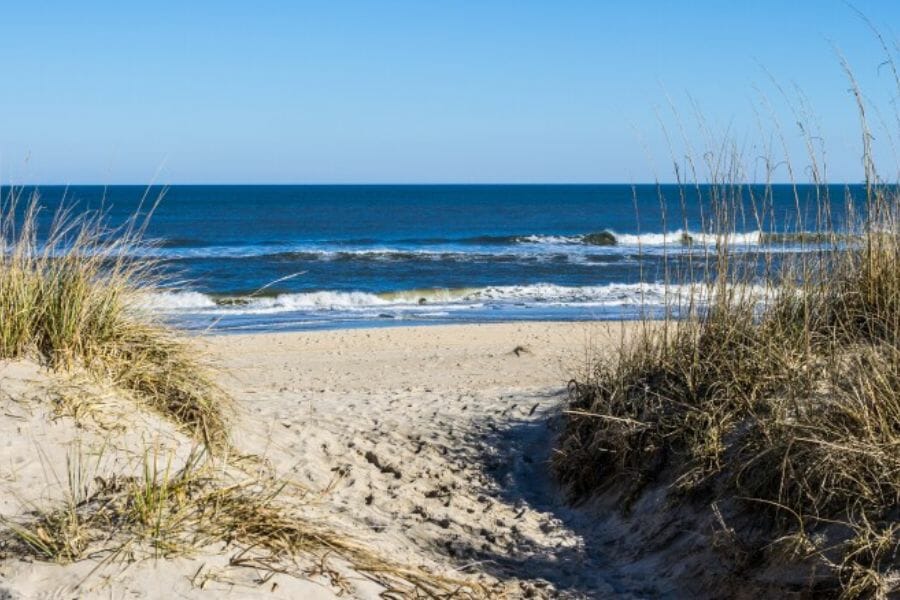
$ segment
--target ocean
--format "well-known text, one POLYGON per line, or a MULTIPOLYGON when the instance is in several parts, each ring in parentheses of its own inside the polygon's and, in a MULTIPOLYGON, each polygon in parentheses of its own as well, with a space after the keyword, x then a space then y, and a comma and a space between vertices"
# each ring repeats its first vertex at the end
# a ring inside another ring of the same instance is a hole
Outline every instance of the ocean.
MULTIPOLYGON (((163 290, 144 299, 143 307, 183 327, 221 332, 292 330, 349 327, 530 320, 629 319, 664 309, 668 281, 694 267, 715 244, 705 233, 711 212, 708 187, 681 189, 673 185, 259 185, 215 186, 198 185, 149 188, 142 186, 41 186, 42 222, 46 224, 58 206, 65 205, 77 212, 103 210, 113 227, 162 195, 146 234, 153 244, 138 258, 159 259, 163 290)), ((818 203, 815 187, 774 186, 767 198, 763 187, 747 188, 735 221, 732 245, 750 256, 762 247, 785 255, 810 249, 785 240, 767 241, 761 231, 793 232, 814 229, 818 203), (767 206, 762 221, 753 216, 760 205, 767 206)), ((842 214, 848 187, 829 187, 834 215, 842 214)))

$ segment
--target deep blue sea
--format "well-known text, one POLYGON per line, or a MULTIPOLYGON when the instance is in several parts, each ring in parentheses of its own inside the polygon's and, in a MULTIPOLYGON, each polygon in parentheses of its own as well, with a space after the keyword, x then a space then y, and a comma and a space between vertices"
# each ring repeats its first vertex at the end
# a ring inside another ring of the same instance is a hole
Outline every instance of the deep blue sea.
MULTIPOLYGON (((249 186, 175 186, 163 189, 138 186, 40 187, 44 221, 63 203, 78 212, 103 209, 113 227, 162 195, 146 233, 156 244, 141 255, 160 259, 166 289, 146 299, 145 307, 184 326, 219 331, 270 330, 525 320, 627 319, 660 308, 664 304, 666 274, 685 270, 688 260, 709 251, 713 242, 704 235, 712 216, 708 188, 646 185, 329 185, 249 186)), ((748 188, 735 218, 733 244, 749 254, 764 243, 759 230, 791 231, 814 228, 816 191, 810 187, 776 186, 768 197, 763 188, 748 188), (762 222, 752 215, 761 210, 766 214, 762 222)), ((835 214, 842 213, 847 187, 829 188, 835 214)), ((801 250, 783 242, 779 247, 785 254, 801 250)))

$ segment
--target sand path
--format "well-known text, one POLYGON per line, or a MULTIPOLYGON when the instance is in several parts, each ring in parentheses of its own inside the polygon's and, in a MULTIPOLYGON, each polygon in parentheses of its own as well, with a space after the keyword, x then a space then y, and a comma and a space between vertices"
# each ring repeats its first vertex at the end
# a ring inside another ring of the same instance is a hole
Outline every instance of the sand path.
POLYGON ((207 344, 224 371, 223 382, 237 397, 242 415, 237 438, 239 447, 265 455, 279 471, 316 490, 326 490, 322 501, 351 529, 366 532, 364 539, 384 553, 415 563, 432 562, 515 582, 515 595, 595 597, 634 592, 641 596, 641 581, 614 572, 614 559, 593 541, 592 519, 566 506, 549 476, 547 465, 553 433, 553 414, 559 410, 569 378, 585 364, 587 354, 603 350, 629 329, 621 324, 521 323, 227 336, 212 338, 207 344))

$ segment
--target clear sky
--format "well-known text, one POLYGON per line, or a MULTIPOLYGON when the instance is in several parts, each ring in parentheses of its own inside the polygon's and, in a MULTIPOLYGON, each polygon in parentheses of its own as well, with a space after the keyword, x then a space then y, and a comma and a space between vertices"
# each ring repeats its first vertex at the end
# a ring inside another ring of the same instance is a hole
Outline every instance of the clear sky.
MULTIPOLYGON (((831 180, 859 180, 860 140, 853 101, 831 44, 840 48, 882 113, 878 117, 897 136, 896 91, 879 46, 864 23, 840 0, 561 1, 270 1, 46 2, 5 2, 0 37, 0 180, 4 183, 175 183, 635 182, 671 179, 671 163, 659 120, 677 130, 666 96, 678 107, 691 148, 702 150, 706 141, 693 117, 695 101, 715 136, 728 129, 752 156, 759 113, 767 131, 771 124, 763 96, 773 104, 791 148, 801 147, 799 135, 766 71, 788 89, 795 84, 808 96, 825 139, 831 180)), ((854 5, 876 22, 891 43, 899 38, 900 0, 855 0, 854 5)), ((897 168, 885 139, 875 131, 879 151, 887 164, 897 168)))

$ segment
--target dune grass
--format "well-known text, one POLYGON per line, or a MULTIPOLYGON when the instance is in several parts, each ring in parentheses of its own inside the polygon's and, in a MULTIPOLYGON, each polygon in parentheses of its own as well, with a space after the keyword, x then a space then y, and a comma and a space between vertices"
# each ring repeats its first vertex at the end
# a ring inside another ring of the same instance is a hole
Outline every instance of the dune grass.
POLYGON ((145 449, 137 474, 101 473, 83 467, 85 456, 70 455, 66 498, 59 506, 11 519, 0 519, 6 525, 5 548, 23 556, 65 564, 90 557, 98 563, 95 570, 109 563, 154 558, 160 559, 195 555, 214 544, 232 554, 230 566, 251 568, 260 573, 312 577, 324 575, 338 591, 352 591, 338 569, 329 563, 334 559, 384 587, 384 598, 429 597, 488 598, 488 591, 477 583, 445 577, 379 556, 349 536, 310 519, 283 497, 285 483, 269 476, 248 477, 240 471, 210 460, 205 449, 195 449, 176 468, 174 455, 163 455, 156 449, 145 449))
MULTIPOLYGON (((732 566, 745 586, 752 586, 752 567, 781 561, 809 571, 805 591, 851 598, 885 598, 900 591, 900 252, 900 187, 879 180, 872 161, 862 95, 857 91, 864 140, 865 192, 857 199, 847 190, 847 229, 833 230, 830 219, 820 219, 816 231, 795 235, 791 242, 821 247, 781 262, 765 245, 784 240, 783 233, 766 234, 755 255, 730 243, 739 218, 738 207, 751 194, 741 178, 740 155, 706 157, 714 165, 709 178, 710 219, 706 226, 717 242, 687 270, 672 273, 673 282, 694 285, 691 297, 677 299, 680 318, 644 323, 633 338, 625 340, 612 355, 597 359, 589 375, 571 383, 569 406, 553 460, 554 473, 576 500, 606 492, 615 494, 626 513, 650 486, 667 486, 670 500, 715 510, 722 528, 726 528, 719 506, 730 506, 740 525, 730 533, 731 546, 740 545, 745 564, 732 566)), ((827 214, 827 190, 811 155, 814 190, 819 199, 818 215, 827 214)), ((695 184, 683 184, 690 194, 695 184)))
POLYGON ((212 380, 193 349, 172 330, 154 322, 135 309, 139 295, 156 281, 156 263, 139 255, 147 245, 143 239, 144 223, 137 216, 115 230, 107 229, 102 213, 79 215, 63 208, 56 213, 47 231, 38 232, 40 200, 37 194, 21 199, 21 190, 11 189, 0 202, 0 358, 36 357, 54 369, 71 370, 77 367, 104 378, 177 423, 213 448, 222 448, 227 441, 228 397, 212 380))

